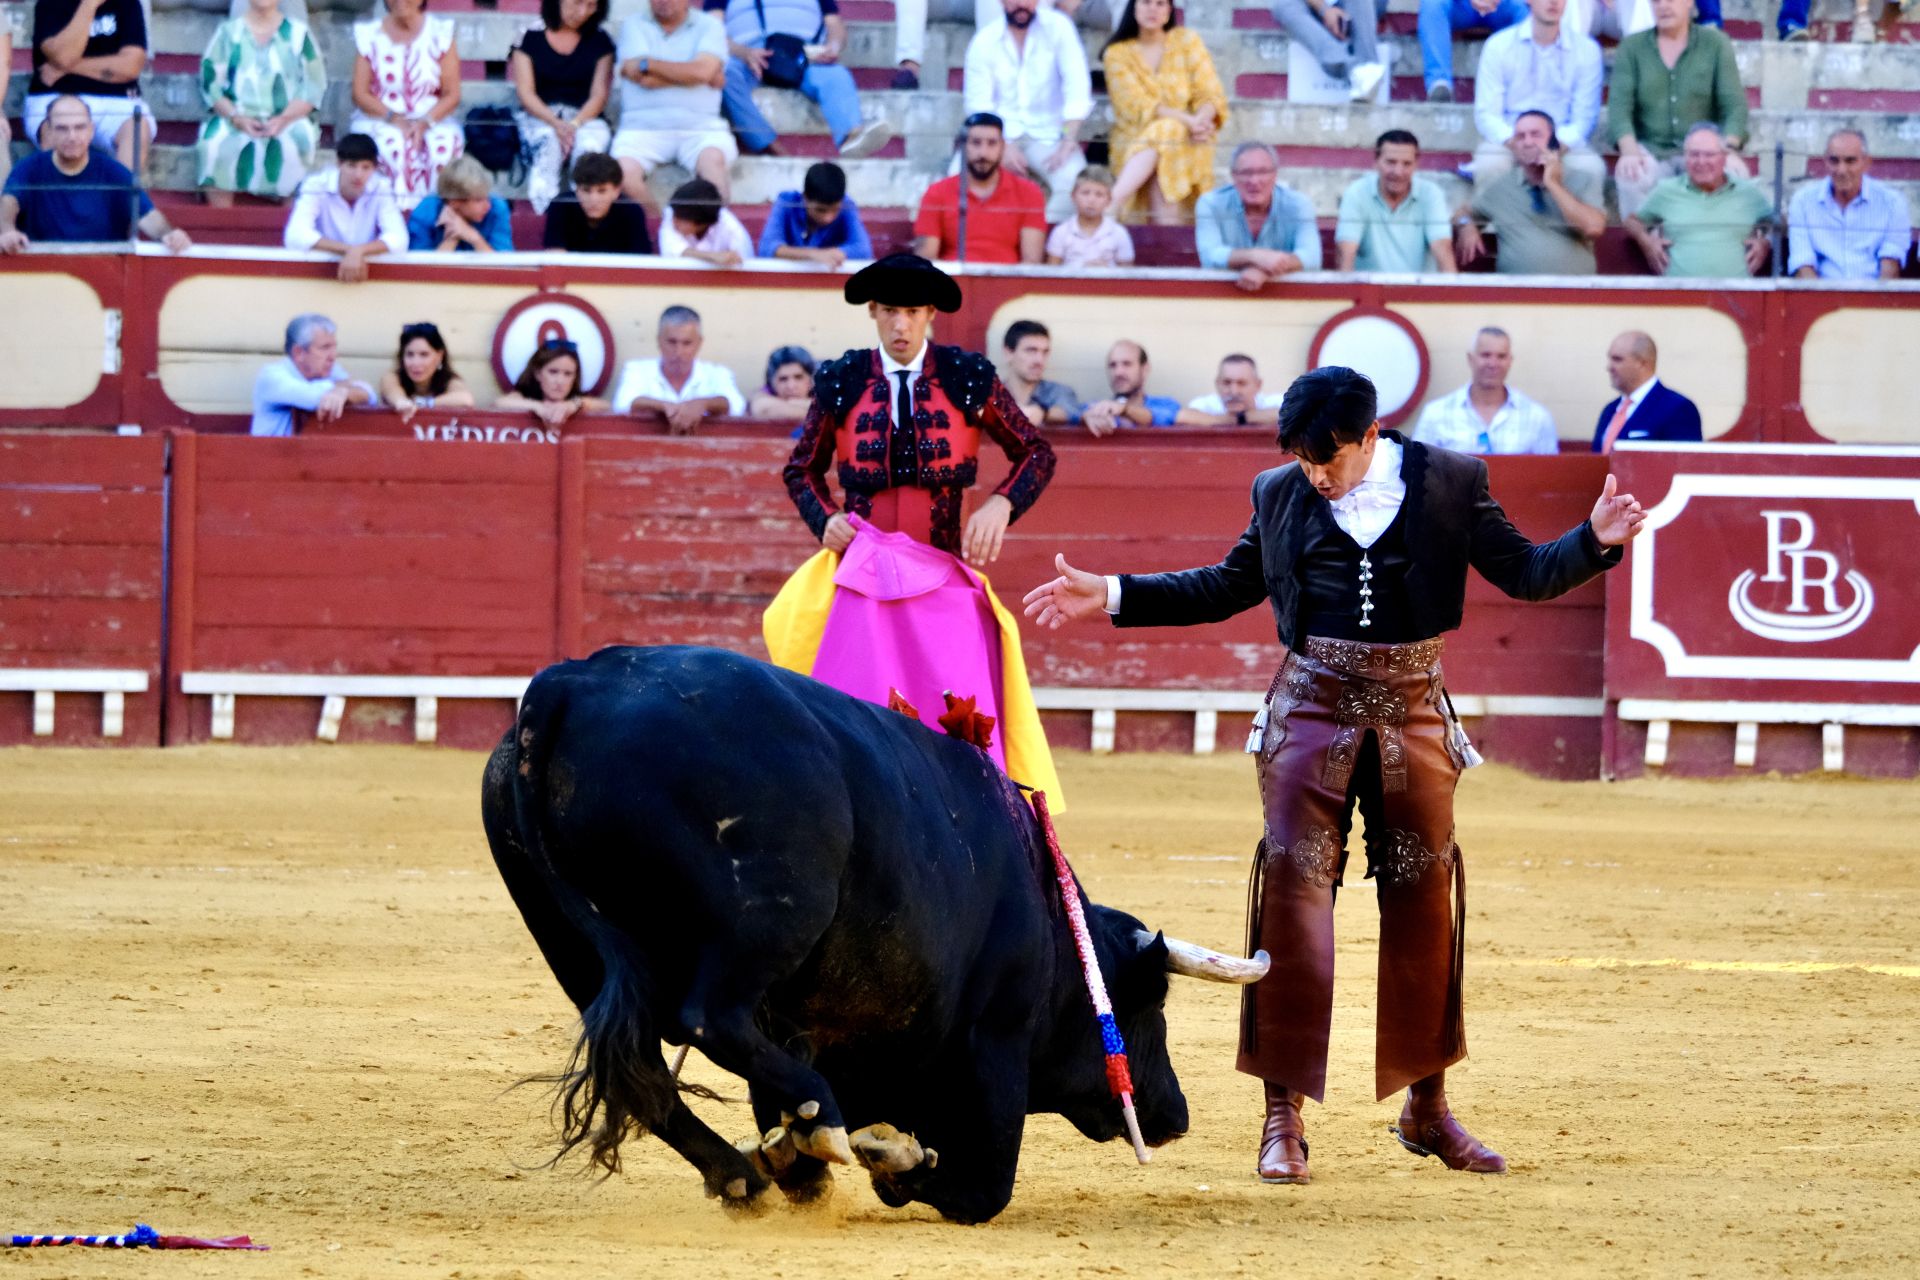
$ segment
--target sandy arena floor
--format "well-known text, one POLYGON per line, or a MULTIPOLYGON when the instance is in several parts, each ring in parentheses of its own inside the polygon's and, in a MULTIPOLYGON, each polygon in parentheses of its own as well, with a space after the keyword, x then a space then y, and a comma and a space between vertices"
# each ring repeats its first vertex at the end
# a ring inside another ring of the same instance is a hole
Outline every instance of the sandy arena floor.
MULTIPOLYGON (((1140 1169, 1121 1144, 1096 1148, 1051 1117, 1031 1122, 1016 1200, 991 1226, 954 1228, 924 1209, 890 1212, 846 1172, 828 1206, 735 1222, 701 1197, 694 1173, 656 1141, 630 1146, 628 1173, 604 1184, 536 1167, 552 1149, 543 1096, 507 1085, 563 1061, 573 1019, 495 876, 478 823, 479 755, 423 749, 202 749, 153 752, 0 751, 0 1231, 252 1232, 272 1253, 144 1258, 76 1250, 0 1251, 4 1276, 716 1277, 1181 1275, 1200 1276, 1911 1276, 1920 1273, 1919 786, 1836 781, 1544 783, 1492 766, 1468 775, 1459 811, 1471 878, 1467 1022, 1475 1056, 1452 1077, 1456 1107, 1514 1166, 1505 1180, 1456 1175, 1402 1153, 1385 1132, 1395 1108, 1369 1098, 1374 914, 1363 885, 1341 900, 1342 969, 1329 1106, 1309 1109, 1314 1185, 1264 1188, 1251 1177, 1258 1088, 1231 1069, 1235 1003, 1230 989, 1183 981, 1170 1000, 1173 1046, 1196 1130, 1140 1169)), ((1245 862, 1258 826, 1249 766, 1228 756, 1067 758, 1073 805, 1062 831, 1091 892, 1182 935, 1231 948, 1241 940, 1245 862)), ((706 1105, 729 1136, 751 1128, 743 1109, 706 1105)), ((698 1057, 695 1078, 728 1086, 698 1057)))

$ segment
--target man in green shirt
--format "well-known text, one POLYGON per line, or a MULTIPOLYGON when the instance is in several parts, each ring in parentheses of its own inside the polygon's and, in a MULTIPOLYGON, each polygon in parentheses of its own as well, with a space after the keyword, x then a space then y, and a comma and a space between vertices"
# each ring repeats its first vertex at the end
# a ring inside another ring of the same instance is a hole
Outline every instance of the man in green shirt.
POLYGON ((1532 108, 1517 115, 1507 146, 1516 164, 1476 193, 1468 209, 1457 219, 1456 255, 1464 268, 1485 252, 1480 230, 1490 222, 1500 236, 1495 270, 1504 274, 1592 275, 1597 271, 1594 245, 1605 229, 1603 177, 1585 169, 1566 169, 1552 116, 1532 108))
MULTIPOLYGON (((1699 121, 1719 125, 1731 149, 1738 152, 1748 137, 1748 108, 1731 41, 1723 32, 1691 22, 1692 0, 1651 0, 1656 27, 1627 37, 1619 43, 1608 94, 1608 129, 1621 155, 1614 173, 1622 218, 1636 212, 1656 183, 1680 172, 1676 161, 1686 130, 1699 121)), ((1751 171, 1736 157, 1733 161, 1742 175, 1751 171)))
POLYGON ((1394 129, 1381 134, 1375 145, 1376 174, 1355 179, 1345 190, 1339 203, 1335 238, 1337 269, 1343 272, 1452 273, 1457 271, 1450 232, 1449 209, 1438 185, 1416 175, 1419 150, 1418 138, 1408 130, 1394 129))
POLYGON ((1687 132, 1683 148, 1685 176, 1666 179, 1656 186, 1636 214, 1627 219, 1625 227, 1655 271, 1671 278, 1748 277, 1766 261, 1769 246, 1765 230, 1774 213, 1767 197, 1749 181, 1732 177, 1728 171, 1729 153, 1719 127, 1702 122, 1687 132))

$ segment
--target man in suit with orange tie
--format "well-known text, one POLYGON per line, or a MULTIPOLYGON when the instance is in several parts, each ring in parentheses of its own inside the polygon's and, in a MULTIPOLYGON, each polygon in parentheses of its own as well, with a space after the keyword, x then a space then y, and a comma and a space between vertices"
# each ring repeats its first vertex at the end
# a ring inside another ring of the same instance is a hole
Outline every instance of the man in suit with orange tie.
POLYGON ((1695 403, 1662 384, 1656 376, 1657 348, 1651 337, 1642 331, 1627 331, 1614 339, 1608 350, 1608 377, 1619 396, 1605 407, 1598 417, 1592 451, 1610 455, 1619 441, 1701 442, 1701 419, 1695 403))

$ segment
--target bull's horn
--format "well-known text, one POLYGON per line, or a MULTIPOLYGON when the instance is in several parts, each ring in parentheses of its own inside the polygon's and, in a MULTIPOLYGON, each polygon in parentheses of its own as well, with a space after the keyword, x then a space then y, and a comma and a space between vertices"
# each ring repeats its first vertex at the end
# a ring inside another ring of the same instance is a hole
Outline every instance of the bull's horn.
MULTIPOLYGON (((1167 953, 1167 970, 1176 974, 1211 981, 1242 985, 1258 981, 1267 974, 1271 960, 1265 951, 1258 951, 1250 958, 1233 957, 1171 937, 1163 937, 1167 953)), ((1142 946, 1150 944, 1156 935, 1146 930, 1139 930, 1136 935, 1142 946)))

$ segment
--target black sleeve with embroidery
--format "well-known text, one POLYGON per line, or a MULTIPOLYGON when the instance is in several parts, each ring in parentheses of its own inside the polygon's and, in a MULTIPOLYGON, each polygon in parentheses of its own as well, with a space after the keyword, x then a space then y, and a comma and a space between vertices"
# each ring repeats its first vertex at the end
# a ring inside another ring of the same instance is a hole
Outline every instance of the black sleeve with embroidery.
POLYGON ((798 440, 781 475, 790 497, 815 538, 823 538, 828 519, 839 511, 826 480, 833 458, 838 420, 851 400, 848 384, 855 376, 856 356, 864 357, 864 352, 849 352, 840 359, 821 364, 816 372, 814 395, 798 440))
POLYGON ((1012 503, 1011 521, 1018 520, 1038 499, 1053 477, 1057 463, 1056 454, 1002 382, 996 376, 979 415, 981 428, 1001 447, 1014 467, 995 492, 1012 503))

